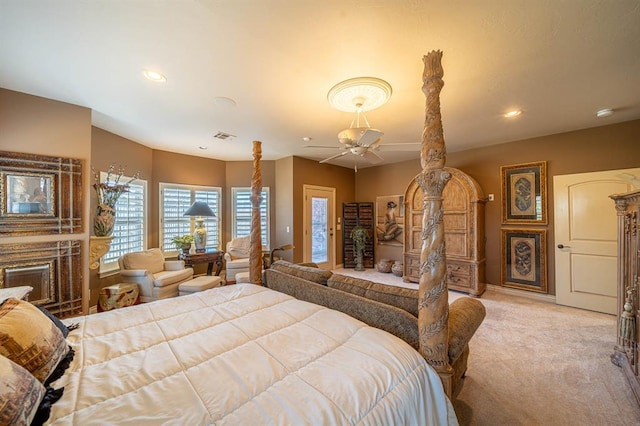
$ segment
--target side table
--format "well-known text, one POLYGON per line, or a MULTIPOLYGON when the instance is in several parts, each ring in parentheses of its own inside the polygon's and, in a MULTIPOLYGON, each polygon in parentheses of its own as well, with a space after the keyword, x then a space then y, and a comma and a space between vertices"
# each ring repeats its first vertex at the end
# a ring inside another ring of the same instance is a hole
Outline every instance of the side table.
POLYGON ((189 267, 193 267, 193 265, 201 263, 208 263, 207 271, 207 275, 212 275, 213 271, 213 265, 216 265, 215 275, 219 276, 222 268, 224 252, 219 250, 211 249, 204 252, 196 253, 187 253, 187 254, 180 252, 178 257, 185 262, 185 266, 189 267))

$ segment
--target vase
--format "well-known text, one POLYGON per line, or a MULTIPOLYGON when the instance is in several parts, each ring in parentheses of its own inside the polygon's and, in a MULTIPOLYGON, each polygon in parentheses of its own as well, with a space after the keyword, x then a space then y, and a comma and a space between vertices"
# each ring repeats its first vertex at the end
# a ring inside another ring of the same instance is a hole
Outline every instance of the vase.
POLYGON ((404 273, 403 267, 403 263, 397 261, 392 265, 391 269, 391 273, 392 272, 394 276, 401 277, 403 276, 403 271, 404 273))
POLYGON ((97 206, 96 215, 94 221, 94 235, 100 237, 110 236, 112 234, 115 223, 115 217, 116 213, 115 208, 109 205, 105 204, 101 204, 97 206))
POLYGON ((390 273, 394 261, 389 259, 380 259, 377 265, 377 268, 379 272, 384 273, 390 273))
POLYGON ((183 243, 181 250, 184 255, 188 255, 190 251, 191 247, 191 243, 183 243))
POLYGON ((365 269, 363 266, 363 251, 362 253, 361 251, 356 253, 355 259, 354 259, 356 264, 354 270, 357 271, 364 271, 365 269))

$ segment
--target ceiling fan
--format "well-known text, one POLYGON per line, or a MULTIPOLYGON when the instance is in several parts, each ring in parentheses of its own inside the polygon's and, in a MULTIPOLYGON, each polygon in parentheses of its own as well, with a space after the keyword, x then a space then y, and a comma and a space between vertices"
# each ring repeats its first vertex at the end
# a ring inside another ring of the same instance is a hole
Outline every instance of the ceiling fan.
MULTIPOLYGON (((379 149, 384 133, 379 130, 371 128, 369 124, 361 110, 361 105, 358 104, 357 115, 349 128, 338 133, 338 140, 342 146, 333 147, 318 145, 307 145, 304 147, 313 148, 332 148, 339 149, 341 152, 319 161, 321 164, 337 158, 350 154, 360 157, 373 164, 376 164, 384 160, 377 152, 379 149), (360 125, 361 116, 366 126, 360 125)), ((353 166, 357 172, 357 161, 353 166)))
MULTIPOLYGON (((391 94, 391 87, 386 81, 371 77, 358 77, 341 82, 334 86, 328 93, 328 101, 336 109, 347 112, 356 112, 356 116, 348 129, 343 130, 338 133, 338 140, 341 146, 305 145, 309 148, 334 148, 342 151, 318 162, 325 163, 334 159, 350 154, 354 156, 354 169, 357 173, 358 160, 363 159, 371 164, 376 164, 385 160, 378 154, 384 133, 379 130, 371 128, 363 112, 377 108, 386 103, 391 94)), ((401 144, 392 144, 396 146, 401 144)))

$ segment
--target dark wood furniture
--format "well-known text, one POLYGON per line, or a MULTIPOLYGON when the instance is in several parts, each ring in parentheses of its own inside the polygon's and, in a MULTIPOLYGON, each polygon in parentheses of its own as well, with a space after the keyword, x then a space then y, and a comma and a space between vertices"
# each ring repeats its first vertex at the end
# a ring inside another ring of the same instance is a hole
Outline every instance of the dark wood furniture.
POLYGON ((640 392, 639 355, 638 342, 640 338, 639 328, 640 320, 638 313, 640 302, 638 287, 640 283, 639 271, 640 257, 640 227, 638 223, 640 216, 640 189, 629 193, 612 195, 618 215, 618 285, 617 295, 618 303, 617 312, 618 318, 617 343, 611 356, 612 362, 617 366, 621 367, 629 382, 639 405, 640 403, 640 392))
POLYGON ((207 270, 207 275, 212 275, 214 263, 216 266, 215 276, 219 276, 222 268, 224 252, 219 250, 209 249, 205 252, 199 253, 179 253, 179 259, 185 261, 185 266, 193 268, 194 264, 208 263, 207 270))
MULTIPOLYGON (((443 201, 442 205, 445 237, 447 270, 446 275, 448 288, 465 292, 473 296, 480 296, 486 290, 485 273, 485 261, 484 211, 485 203, 484 194, 478 183, 470 176, 455 168, 444 167, 452 176, 442 192, 443 201)), ((404 281, 420 282, 420 255, 421 251, 424 196, 416 176, 409 184, 405 194, 404 222, 406 227, 404 235, 404 281)))
POLYGON ((343 205, 343 268, 355 268, 356 264, 353 249, 353 241, 351 237, 351 233, 354 228, 359 225, 367 229, 369 236, 367 239, 365 251, 363 258, 363 266, 366 268, 373 268, 375 263, 374 260, 374 235, 375 229, 374 210, 374 206, 373 202, 345 202, 343 205))

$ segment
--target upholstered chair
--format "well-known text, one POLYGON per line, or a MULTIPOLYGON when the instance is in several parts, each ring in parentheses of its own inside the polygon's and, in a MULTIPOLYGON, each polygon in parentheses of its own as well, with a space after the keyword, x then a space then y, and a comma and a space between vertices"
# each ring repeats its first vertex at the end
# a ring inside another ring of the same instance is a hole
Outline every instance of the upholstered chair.
POLYGON ((170 261, 165 261, 162 251, 158 248, 154 248, 145 251, 128 253, 118 259, 121 277, 124 282, 138 284, 140 295, 140 301, 145 302, 172 297, 179 296, 179 285, 184 282, 192 279, 193 275, 193 268, 185 268, 185 262, 180 260, 170 261))
POLYGON ((236 273, 249 272, 250 242, 250 236, 244 237, 237 237, 226 243, 226 251, 224 257, 225 261, 226 277, 226 281, 236 281, 236 273))

